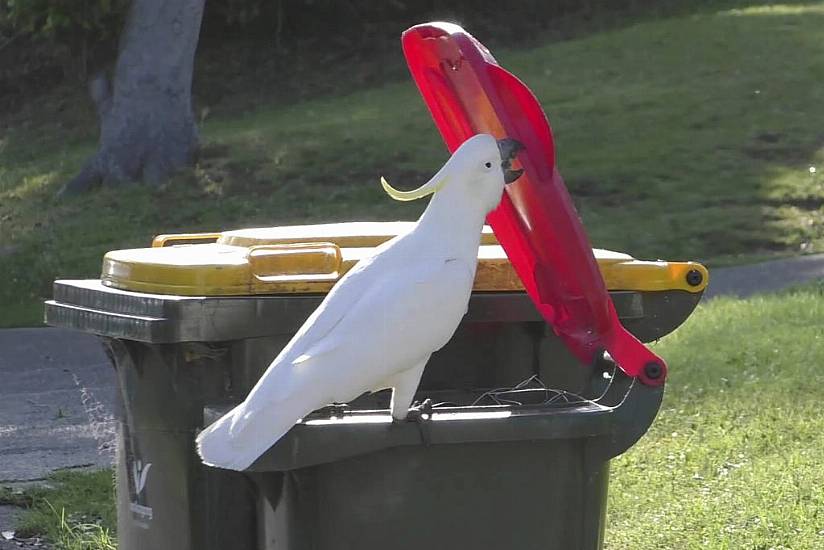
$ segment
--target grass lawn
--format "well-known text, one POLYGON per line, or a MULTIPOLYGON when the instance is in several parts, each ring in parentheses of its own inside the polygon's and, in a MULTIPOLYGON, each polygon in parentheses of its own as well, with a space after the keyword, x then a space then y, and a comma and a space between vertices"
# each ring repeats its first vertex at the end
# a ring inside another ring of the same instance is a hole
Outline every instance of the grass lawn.
MULTIPOLYGON (((676 549, 824 549, 824 410, 820 405, 820 368, 824 363, 824 283, 791 292, 745 300, 719 299, 699 308, 685 325, 655 346, 672 366, 662 410, 648 434, 632 449, 612 462, 606 550, 676 549)), ((47 533, 53 538, 68 531, 58 520, 63 507, 68 518, 85 523, 95 520, 105 529, 115 530, 110 471, 94 474, 58 473, 57 489, 33 493, 33 510, 23 523, 29 533, 47 533)), ((71 550, 109 550, 104 546, 67 547, 71 550)), ((100 537, 100 530, 91 530, 91 536, 100 537)))
POLYGON ((117 547, 114 535, 116 528, 116 512, 114 502, 114 480, 111 470, 90 472, 77 472, 63 471, 53 474, 47 487, 16 491, 0 487, 0 504, 10 504, 29 508, 21 522, 16 528, 17 536, 23 538, 38 536, 45 537, 56 546, 57 550, 113 550, 117 547))
POLYGON ((608 516, 607 549, 794 549, 824 549, 824 411, 821 406, 821 366, 824 362, 824 283, 785 294, 744 300, 719 299, 701 307, 676 333, 662 340, 656 348, 672 366, 662 410, 648 434, 633 449, 613 462, 608 516))
MULTIPOLYGON (((495 51, 501 63, 522 77, 540 98, 555 128, 560 166, 595 245, 627 251, 640 258, 694 259, 720 263, 758 256, 816 251, 824 248, 824 90, 824 3, 811 2, 705 11, 666 19, 628 23, 614 30, 529 49, 495 51)), ((340 97, 316 99, 282 106, 261 104, 253 111, 203 120, 203 154, 196 168, 159 190, 140 188, 103 191, 57 203, 53 194, 94 149, 95 130, 88 104, 58 98, 44 103, 39 118, 50 122, 14 126, 0 136, 0 327, 38 324, 54 277, 96 277, 103 252, 111 249, 147 245, 155 233, 178 231, 203 231, 310 221, 411 219, 423 204, 400 205, 384 196, 377 182, 379 174, 404 187, 419 184, 445 161, 445 150, 412 82, 408 79, 340 97)))

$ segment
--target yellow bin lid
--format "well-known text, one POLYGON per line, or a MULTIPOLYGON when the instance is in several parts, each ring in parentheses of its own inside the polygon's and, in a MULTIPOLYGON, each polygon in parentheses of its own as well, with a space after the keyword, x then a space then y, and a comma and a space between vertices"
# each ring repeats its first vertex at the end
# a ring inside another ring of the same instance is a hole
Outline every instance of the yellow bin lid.
MULTIPOLYGON (((360 259, 372 254, 374 247, 410 228, 412 222, 355 222, 348 223, 261 228, 213 233, 162 235, 155 238, 151 248, 111 251, 104 256, 101 279, 104 285, 116 288, 147 293, 198 296, 324 293, 360 259)), ((626 254, 604 250, 593 249, 608 289, 614 290, 658 291, 673 290, 700 292, 706 287, 708 275, 705 267, 693 262, 638 261, 626 254), (701 281, 695 285, 688 284, 687 275, 692 270, 701 274, 701 281)), ((523 286, 490 228, 485 226, 482 233, 474 291, 523 291, 523 286)))

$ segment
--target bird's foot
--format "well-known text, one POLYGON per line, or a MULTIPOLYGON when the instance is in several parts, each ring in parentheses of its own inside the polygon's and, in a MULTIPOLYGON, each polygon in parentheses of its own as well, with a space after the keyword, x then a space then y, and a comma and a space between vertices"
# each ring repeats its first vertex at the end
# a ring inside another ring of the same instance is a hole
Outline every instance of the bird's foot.
POLYGON ((349 405, 345 403, 334 403, 326 406, 322 408, 317 411, 321 416, 332 418, 343 418, 345 412, 349 409, 349 405))
POLYGON ((427 398, 422 402, 411 407, 407 416, 407 420, 419 422, 430 420, 432 416, 434 405, 431 399, 427 398))

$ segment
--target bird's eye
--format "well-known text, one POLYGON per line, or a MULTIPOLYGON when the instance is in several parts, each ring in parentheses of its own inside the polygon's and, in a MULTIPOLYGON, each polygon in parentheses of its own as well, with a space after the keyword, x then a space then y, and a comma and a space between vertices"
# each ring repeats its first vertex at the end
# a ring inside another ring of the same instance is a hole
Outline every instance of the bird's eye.
POLYGON ((492 168, 492 163, 490 162, 486 162, 484 165, 486 169, 488 169, 492 168))

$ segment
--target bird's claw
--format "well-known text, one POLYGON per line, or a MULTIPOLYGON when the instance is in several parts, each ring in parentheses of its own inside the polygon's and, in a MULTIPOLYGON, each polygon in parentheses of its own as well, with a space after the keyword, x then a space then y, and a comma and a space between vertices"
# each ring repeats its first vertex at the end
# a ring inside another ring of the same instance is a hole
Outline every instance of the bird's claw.
POLYGON ((344 403, 334 403, 328 405, 324 407, 318 411, 324 416, 328 416, 330 418, 343 418, 344 414, 349 407, 349 405, 344 403))
POLYGON ((431 399, 428 398, 419 404, 411 407, 407 416, 407 420, 411 421, 420 422, 430 420, 432 416, 434 405, 431 399))

